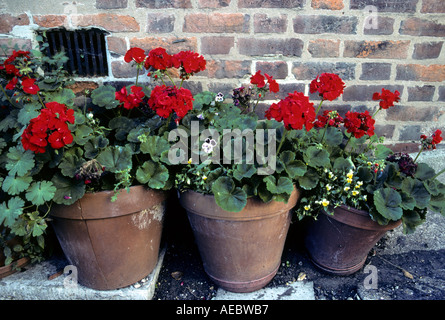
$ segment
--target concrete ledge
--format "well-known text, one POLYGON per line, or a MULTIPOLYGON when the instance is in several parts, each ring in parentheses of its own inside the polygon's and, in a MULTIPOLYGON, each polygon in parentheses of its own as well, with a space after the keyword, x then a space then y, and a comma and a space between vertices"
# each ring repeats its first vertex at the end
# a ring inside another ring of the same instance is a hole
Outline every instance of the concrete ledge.
POLYGON ((101 291, 88 288, 78 284, 70 284, 67 279, 68 275, 64 274, 57 276, 69 263, 65 258, 53 258, 45 261, 25 268, 26 270, 22 272, 18 272, 0 280, 0 300, 151 300, 155 291, 155 287, 163 261, 166 249, 165 246, 160 252, 158 262, 154 270, 145 278, 134 284, 124 288, 113 290, 101 291), (51 281, 48 277, 55 276, 51 281))
MULTIPOLYGON (((422 163, 422 162, 427 164, 436 171, 437 174, 441 170, 445 169, 445 147, 440 149, 424 151, 422 152, 417 160, 417 163, 422 163)), ((445 172, 436 178, 443 183, 445 183, 445 172)), ((410 156, 414 159, 417 155, 417 153, 411 153, 410 156)))

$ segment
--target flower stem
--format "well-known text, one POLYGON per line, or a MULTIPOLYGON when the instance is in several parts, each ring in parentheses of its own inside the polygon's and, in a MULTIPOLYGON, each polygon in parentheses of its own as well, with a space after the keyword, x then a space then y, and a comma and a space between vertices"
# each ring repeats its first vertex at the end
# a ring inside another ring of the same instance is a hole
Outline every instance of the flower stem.
POLYGON ((374 114, 373 114, 372 118, 374 118, 381 109, 380 106, 374 114))
POLYGON ((445 172, 445 168, 440 171, 434 176, 431 178, 434 179, 438 177, 438 176, 445 172))
POLYGON ((317 115, 321 107, 324 100, 322 99, 316 111, 316 115, 317 115))
POLYGON ((283 129, 285 130, 284 132, 278 148, 276 154, 278 155, 283 145, 287 135, 288 131, 287 129, 283 129))
POLYGON ((414 162, 415 164, 417 160, 421 153, 422 153, 423 149, 424 148, 421 148, 418 153, 414 160, 414 162))
POLYGON ((0 85, 1 90, 10 104, 15 107, 15 105, 10 98, 6 93, 2 85, 0 85))

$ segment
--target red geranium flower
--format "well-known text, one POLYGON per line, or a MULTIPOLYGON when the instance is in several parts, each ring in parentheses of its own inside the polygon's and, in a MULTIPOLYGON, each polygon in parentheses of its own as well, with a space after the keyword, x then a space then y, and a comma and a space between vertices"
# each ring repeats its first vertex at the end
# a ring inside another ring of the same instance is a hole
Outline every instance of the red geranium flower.
POLYGON ((58 149, 73 142, 73 137, 68 127, 67 123, 74 123, 74 109, 69 109, 63 104, 55 102, 48 102, 36 118, 31 119, 29 125, 25 129, 21 137, 21 140, 24 150, 30 150, 36 153, 44 153, 46 148, 48 141, 53 149, 58 149))
POLYGON ((327 125, 331 127, 340 127, 340 126, 344 121, 344 119, 339 115, 337 111, 325 110, 322 115, 318 115, 318 120, 314 123, 315 127, 319 128, 323 128, 327 125))
POLYGON ((13 90, 15 87, 18 81, 18 79, 19 78, 15 77, 9 81, 5 88, 8 90, 13 90))
POLYGON ((177 68, 181 67, 182 70, 181 75, 182 78, 186 78, 188 75, 192 75, 206 69, 206 61, 203 56, 195 52, 191 51, 181 51, 173 56, 171 62, 172 66, 177 68))
POLYGON ((147 70, 151 67, 155 69, 162 70, 172 67, 172 56, 168 54, 164 48, 160 47, 159 47, 150 51, 144 65, 147 70))
POLYGON ((382 109, 387 109, 392 106, 394 106, 394 102, 399 102, 400 100, 400 93, 396 90, 394 93, 389 90, 382 88, 382 92, 381 94, 377 92, 373 94, 372 100, 381 100, 379 104, 382 109))
POLYGON ((124 57, 124 61, 128 63, 132 61, 133 59, 137 64, 144 62, 144 61, 146 57, 145 52, 143 49, 136 47, 132 47, 134 48, 130 48, 126 53, 124 57))
POLYGON ((34 95, 37 94, 40 89, 37 85, 34 84, 36 80, 34 79, 27 78, 22 81, 22 83, 23 91, 30 94, 34 95))
POLYGON ((332 101, 338 98, 344 92, 345 85, 341 78, 337 75, 332 73, 323 73, 315 78, 310 84, 310 94, 318 91, 320 96, 323 100, 327 100, 332 101))
POLYGON ((348 133, 352 133, 356 138, 360 138, 365 135, 372 136, 374 135, 374 125, 375 121, 369 113, 368 111, 361 113, 348 111, 345 116, 344 125, 348 133))
POLYGON ((443 139, 441 136, 442 132, 441 130, 437 129, 432 135, 431 137, 427 137, 426 135, 421 135, 421 142, 423 146, 423 149, 427 150, 428 149, 436 149, 436 144, 440 143, 443 139))
POLYGON ((276 93, 279 92, 279 85, 272 77, 267 74, 265 74, 265 76, 267 79, 269 86, 269 91, 272 92, 276 93))
POLYGON ((293 93, 289 93, 287 97, 281 100, 277 103, 273 103, 266 112, 266 118, 270 120, 273 118, 277 121, 283 121, 285 126, 288 130, 292 128, 298 130, 302 129, 304 126, 308 132, 314 125, 313 124, 315 117, 315 110, 312 104, 306 96, 302 93, 296 91, 293 93))
POLYGON ((115 99, 120 101, 123 105, 124 108, 129 110, 139 106, 145 96, 144 92, 142 91, 142 87, 136 86, 135 85, 131 87, 131 93, 129 94, 128 95, 126 87, 124 87, 120 90, 121 91, 115 92, 115 99))
POLYGON ((179 89, 175 86, 167 86, 163 85, 161 86, 157 86, 152 90, 148 104, 152 110, 154 110, 160 117, 167 118, 171 115, 172 112, 175 112, 179 120, 185 116, 189 110, 192 110, 194 101, 193 96, 189 90, 184 88, 179 88, 179 89))
POLYGON ((265 82, 265 77, 262 75, 260 70, 258 70, 255 74, 250 77, 251 83, 252 84, 256 85, 259 89, 260 88, 264 87, 266 83, 265 82))

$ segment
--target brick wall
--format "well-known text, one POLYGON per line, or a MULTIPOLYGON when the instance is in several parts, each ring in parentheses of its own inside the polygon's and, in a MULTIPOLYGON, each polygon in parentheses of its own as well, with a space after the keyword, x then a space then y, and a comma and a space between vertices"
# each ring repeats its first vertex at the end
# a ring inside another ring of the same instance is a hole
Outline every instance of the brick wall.
POLYGON ((386 136, 386 141, 397 151, 413 151, 421 133, 429 133, 438 127, 445 132, 445 0, 188 0, 121 0, 39 1, 7 0, 0 8, 0 43, 12 40, 30 48, 33 44, 33 29, 60 27, 70 28, 96 26, 109 31, 107 39, 109 51, 110 76, 96 81, 129 81, 135 73, 122 59, 128 47, 137 46, 148 50, 163 45, 171 54, 183 50, 193 50, 205 55, 208 70, 193 77, 188 85, 192 91, 209 90, 230 94, 231 89, 244 83, 250 74, 260 70, 274 76, 281 85, 281 93, 267 96, 260 112, 266 108, 270 102, 296 90, 308 93, 308 84, 318 74, 324 72, 336 72, 343 78, 347 86, 343 97, 326 105, 341 110, 375 110, 376 103, 371 101, 372 93, 383 88, 401 91, 401 104, 377 115, 377 133, 386 136), (377 20, 378 28, 373 24, 377 20))

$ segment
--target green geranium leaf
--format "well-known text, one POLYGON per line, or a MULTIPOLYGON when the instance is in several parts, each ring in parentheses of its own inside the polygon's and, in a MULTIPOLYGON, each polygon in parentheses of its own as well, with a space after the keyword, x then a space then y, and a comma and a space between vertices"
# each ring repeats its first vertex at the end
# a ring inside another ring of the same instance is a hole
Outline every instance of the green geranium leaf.
MULTIPOLYGON (((300 160, 295 160, 295 153, 294 153, 290 151, 285 151, 280 154, 280 161, 276 162, 279 163, 284 169, 289 176, 290 178, 294 178, 298 176, 302 176, 306 173, 307 169, 307 166, 300 160)), ((279 173, 282 171, 278 172, 278 169, 277 172, 279 173)))
POLYGON ((83 124, 85 125, 82 125, 78 126, 74 133, 74 142, 80 145, 85 145, 86 143, 90 138, 94 131, 93 130, 90 126, 83 124))
POLYGON ((266 184, 267 190, 271 192, 273 194, 281 194, 285 193, 290 195, 293 191, 293 187, 292 180, 286 177, 280 177, 277 182, 274 176, 268 176, 263 179, 263 180, 266 184))
POLYGON ((402 191, 405 192, 410 195, 415 199, 417 208, 423 209, 427 207, 431 198, 431 195, 420 180, 411 178, 410 177, 405 179, 404 180, 401 187, 402 187, 402 191))
POLYGON ((140 148, 141 152, 146 153, 144 154, 149 154, 153 160, 157 162, 161 159, 162 153, 169 150, 170 146, 169 142, 165 138, 157 136, 148 136, 144 142, 142 142, 140 148))
POLYGON ((374 196, 374 203, 378 212, 384 217, 388 219, 396 221, 402 217, 403 213, 403 209, 401 208, 402 198, 398 192, 391 188, 380 189, 375 191, 374 196))
POLYGON ((2 185, 3 192, 4 191, 11 195, 17 195, 26 190, 29 186, 32 181, 32 178, 28 176, 21 177, 11 176, 7 176, 3 182, 2 185))
POLYGON ((304 155, 304 159, 306 163, 313 167, 326 167, 330 165, 329 153, 324 149, 320 148, 316 146, 311 146, 305 151, 304 155))
POLYGON ((19 111, 20 110, 14 109, 16 110, 12 110, 10 114, 0 121, 0 132, 3 131, 7 131, 8 129, 13 128, 17 125, 17 115, 19 111))
POLYGON ((409 210, 404 212, 402 219, 403 232, 406 234, 412 234, 415 230, 418 225, 420 225, 425 222, 425 216, 421 215, 417 212, 413 210, 409 210))
POLYGON ((386 159, 389 155, 393 153, 393 151, 387 147, 381 144, 377 145, 375 155, 375 156, 377 160, 382 159, 386 159))
POLYGON ((52 182, 48 181, 38 181, 40 182, 36 182, 32 183, 31 187, 27 190, 26 197, 27 200, 38 206, 43 204, 48 201, 52 200, 55 194, 56 190, 56 189, 52 182))
POLYGON ((8 170, 10 175, 14 175, 23 176, 28 173, 32 169, 33 169, 35 165, 34 156, 33 152, 29 150, 25 151, 21 148, 15 147, 11 147, 7 155, 6 169, 8 170))
POLYGON ((239 187, 236 187, 234 182, 231 178, 226 176, 222 176, 215 181, 212 186, 212 191, 215 197, 215 200, 218 206, 219 206, 224 210, 232 212, 239 212, 244 208, 247 203, 247 195, 243 189, 239 187))
POLYGON ((63 156, 62 160, 59 165, 59 169, 61 169, 61 173, 65 176, 70 177, 68 178, 73 178, 79 169, 85 161, 82 156, 83 152, 81 148, 76 148, 67 152, 66 152, 63 156))
POLYGON ((7 227, 11 227, 19 216, 23 213, 23 208, 25 204, 25 203, 21 198, 17 197, 12 197, 14 198, 9 199, 7 203, 5 202, 1 203, 0 206, 0 225, 3 225, 2 224, 7 227))
POLYGON ((351 169, 354 169, 355 167, 350 157, 346 158, 340 157, 336 159, 335 159, 333 167, 333 169, 338 171, 347 172, 351 169))
POLYGON ((150 161, 145 161, 142 166, 137 169, 136 174, 136 178, 140 183, 144 184, 148 183, 148 187, 155 189, 163 189, 169 177, 169 173, 167 168, 164 165, 150 161))
POLYGON ((212 92, 207 91, 203 91, 194 96, 193 106, 193 110, 199 111, 200 110, 201 110, 204 105, 210 105, 214 100, 216 96, 216 94, 212 92))
POLYGON ((64 104, 67 106, 73 106, 74 102, 75 95, 73 91, 70 89, 63 88, 63 89, 56 92, 51 95, 51 101, 54 101, 59 103, 64 104))
POLYGON ((83 181, 77 181, 74 179, 70 179, 58 174, 56 174, 51 181, 56 189, 54 196, 53 201, 58 204, 71 205, 84 196, 85 192, 85 185, 83 181))
POLYGON ((306 190, 310 190, 316 187, 319 181, 319 177, 316 171, 310 168, 309 168, 305 174, 297 179, 301 187, 306 190))
POLYGON ((337 128, 333 127, 329 127, 325 130, 327 130, 326 135, 326 143, 331 146, 337 146, 341 144, 343 140, 343 135, 341 131, 337 128))
POLYGON ((252 175, 256 173, 256 169, 254 165, 250 164, 248 164, 242 163, 244 164, 240 164, 236 165, 235 169, 233 172, 233 177, 239 181, 240 181, 244 178, 248 178, 252 177, 252 175))
POLYGON ((425 163, 419 163, 417 167, 416 174, 415 172, 414 177, 419 179, 422 180, 426 180, 432 178, 434 175, 435 177, 435 170, 425 163))
POLYGON ((359 167, 357 171, 357 175, 360 179, 362 181, 366 184, 366 183, 371 182, 374 176, 371 169, 367 167, 359 167))
POLYGON ((98 155, 97 159, 105 168, 108 171, 116 173, 116 172, 125 170, 132 167, 132 151, 130 145, 126 145, 125 147, 119 146, 110 146, 105 149, 98 155))
POLYGON ((414 198, 410 195, 402 191, 401 193, 402 201, 401 205, 403 209, 408 210, 413 210, 416 204, 416 202, 414 198))
POLYGON ((441 194, 431 196, 431 199, 429 203, 429 207, 432 211, 441 213, 444 217, 445 215, 445 194, 441 193, 441 194))
POLYGON ((106 85, 96 88, 98 89, 93 90, 91 94, 92 102, 97 105, 101 107, 105 107, 107 109, 111 109, 116 108, 119 104, 119 103, 115 98, 115 91, 116 91, 114 87, 110 85, 106 85))
POLYGON ((85 157, 89 159, 93 159, 94 158, 98 155, 101 150, 108 146, 109 142, 110 141, 106 138, 102 136, 97 136, 89 140, 86 143, 84 147, 85 149, 85 157))
POLYGON ((135 126, 134 121, 126 117, 120 116, 121 117, 117 117, 110 120, 109 125, 110 129, 115 129, 116 131, 115 136, 117 140, 122 141, 126 141, 127 137, 129 133, 135 126))
POLYGON ((27 125, 31 119, 35 118, 36 117, 40 114, 41 104, 37 102, 33 103, 25 104, 21 110, 19 111, 17 119, 19 123, 23 125, 27 125))

